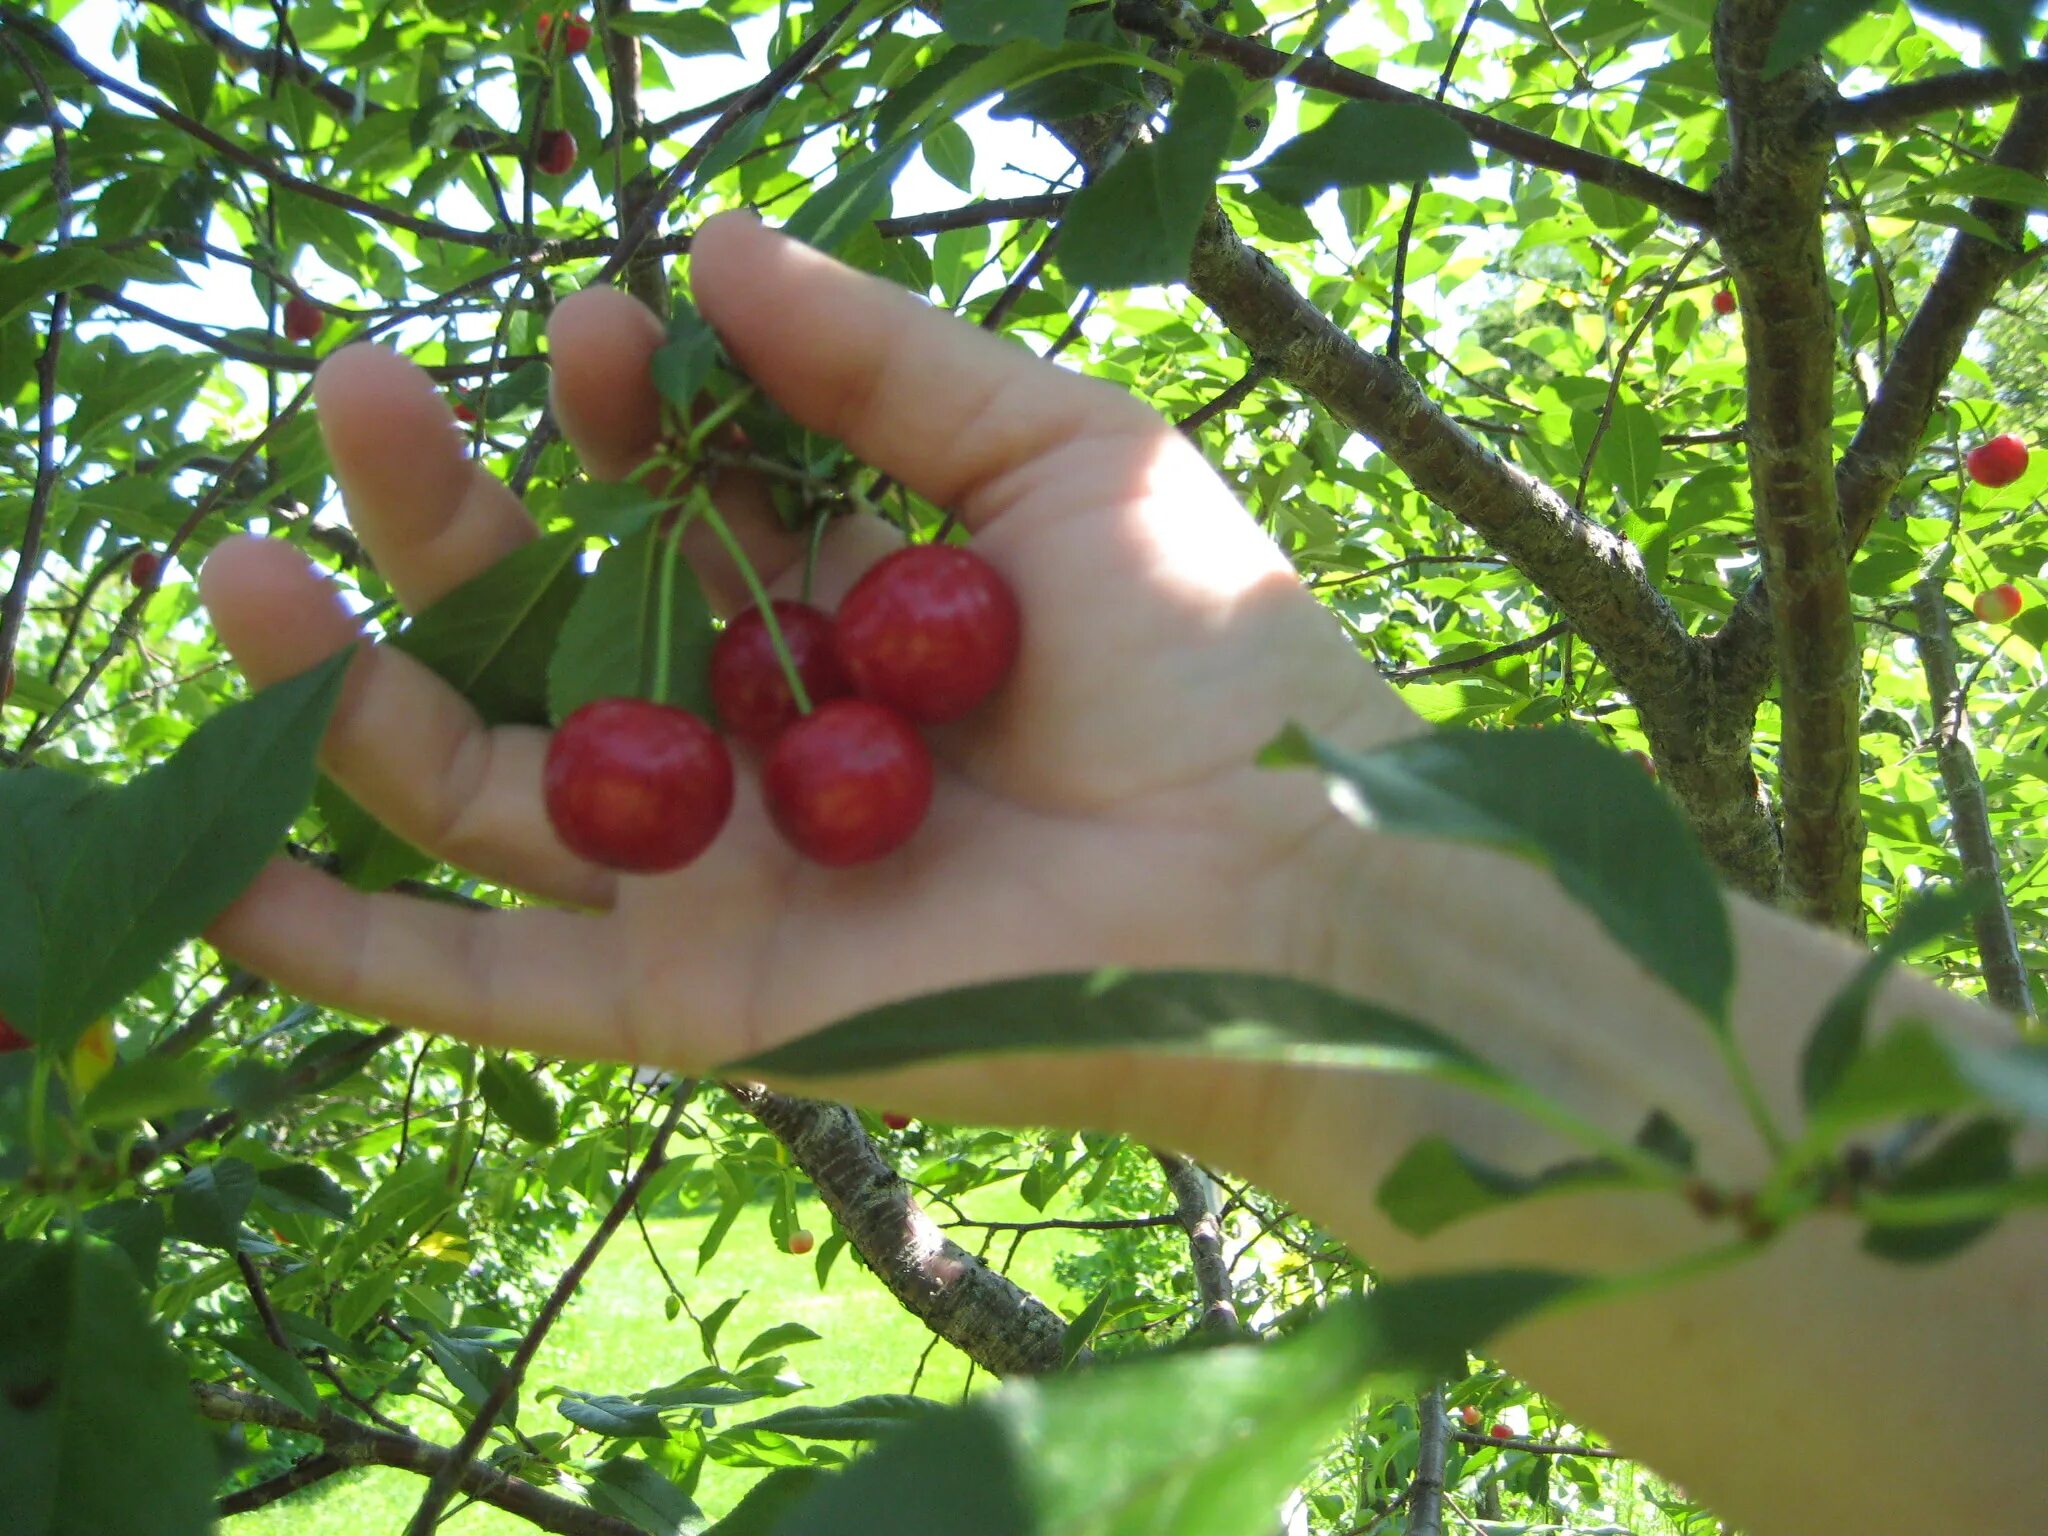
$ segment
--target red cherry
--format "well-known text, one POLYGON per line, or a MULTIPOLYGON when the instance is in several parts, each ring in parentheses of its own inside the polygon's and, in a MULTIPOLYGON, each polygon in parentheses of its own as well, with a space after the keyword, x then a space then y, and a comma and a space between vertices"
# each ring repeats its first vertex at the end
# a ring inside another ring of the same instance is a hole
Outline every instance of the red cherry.
POLYGON ((295 295, 285 302, 282 317, 282 333, 288 341, 307 344, 319 335, 326 321, 326 311, 309 299, 295 295))
POLYGON ((1022 621, 1016 599, 1006 580, 978 554, 956 546, 922 545, 894 552, 870 569, 844 598, 833 625, 838 651, 857 692, 923 722, 945 722, 966 715, 1000 685, 1017 659, 1022 621))
POLYGON ((477 419, 477 414, 473 407, 464 402, 456 402, 452 408, 452 413, 456 421, 463 424, 473 424, 477 419))
POLYGON ((886 1128, 892 1131, 901 1131, 907 1128, 912 1122, 912 1117, 896 1113, 883 1113, 881 1117, 882 1122, 886 1128))
POLYGON ((841 698, 792 723, 774 743, 762 771, 763 792, 770 815, 785 839, 807 858, 826 866, 843 867, 878 859, 901 845, 921 825, 932 798, 934 772, 929 752, 910 724, 894 711, 866 700, 841 698))
POLYGON ((2024 605, 2023 594, 2013 583, 2002 583, 1979 594, 1973 602, 1973 612, 1980 621, 1991 623, 2006 623, 2019 613, 2024 605))
POLYGON ((1506 1440, 1514 1437, 1514 1431, 1504 1423, 1495 1423, 1490 1427, 1488 1432, 1491 1437, 1497 1440, 1506 1440))
POLYGON ((0 1015, 0 1055, 30 1048, 33 1043, 14 1028, 4 1015, 0 1015))
POLYGON ((577 155, 577 145, 573 136, 567 129, 554 129, 542 132, 537 142, 535 163, 538 169, 549 175, 564 175, 575 167, 577 155))
POLYGON ((1632 749, 1627 754, 1632 761, 1646 774, 1654 780, 1659 775, 1654 761, 1650 754, 1638 749, 1632 749))
MULTIPOLYGON (((565 15, 563 30, 563 49, 566 54, 577 55, 584 52, 593 34, 588 22, 579 16, 565 15)), ((538 39, 543 49, 548 48, 556 18, 554 13, 541 13, 537 20, 536 28, 538 39)))
POLYGON ((1483 1416, 1475 1406, 1465 1405, 1460 1411, 1461 1419, 1466 1428, 1476 1430, 1482 1422, 1483 1416))
POLYGON ((128 578, 131 585, 139 590, 157 586, 163 563, 162 556, 153 550, 145 548, 137 551, 129 565, 128 578))
POLYGON ((1712 307, 1715 314, 1724 317, 1735 313, 1738 306, 1737 297, 1732 290, 1724 288, 1716 291, 1712 298, 1712 307))
POLYGON ((2012 434, 2003 434, 1980 445, 1968 454, 1965 461, 1969 477, 1985 487, 1998 488, 2012 484, 2025 472, 2029 459, 2029 449, 2022 439, 2012 434))
POLYGON ((796 1228, 789 1234, 786 1246, 789 1253, 800 1256, 809 1252, 814 1246, 814 1236, 806 1229, 796 1228))
POLYGON ((603 698, 571 713, 554 734, 545 757, 543 786, 547 816, 564 844, 582 857, 609 868, 642 873, 675 869, 695 859, 711 844, 729 814, 734 798, 733 767, 725 743, 704 721, 685 711, 638 698, 603 698))
MULTIPOLYGON (((728 623, 711 652, 708 682, 719 722, 731 735, 764 748, 800 716, 770 640, 765 620, 757 607, 751 607, 728 623)), ((819 609, 803 603, 777 599, 772 607, 795 667, 814 708, 852 691, 834 648, 831 619, 819 609)))

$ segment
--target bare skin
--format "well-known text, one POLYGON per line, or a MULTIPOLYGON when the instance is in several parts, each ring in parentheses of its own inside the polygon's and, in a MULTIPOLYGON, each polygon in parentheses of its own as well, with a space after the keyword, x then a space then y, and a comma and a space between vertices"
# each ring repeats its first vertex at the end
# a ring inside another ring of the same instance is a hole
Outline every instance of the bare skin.
MULTIPOLYGON (((364 645, 324 748, 327 769, 389 826, 447 861, 539 898, 519 911, 486 915, 343 886, 301 866, 272 866, 211 936, 237 960, 321 1002, 495 1045, 704 1070, 885 1000, 992 977, 1106 964, 1220 966, 1300 975, 1415 1014, 1623 1135, 1659 1106, 1688 1126, 1715 1175, 1739 1184, 1762 1167, 1742 1114, 1696 1024, 1535 871, 1487 853, 1364 835, 1335 815, 1311 777, 1250 768, 1255 750, 1290 719, 1363 747, 1419 730, 1190 445, 1129 395, 1064 372, 737 217, 700 230, 693 260, 695 298, 748 372, 793 415, 959 515, 1018 591, 1027 622, 1020 670, 995 703, 938 739, 942 776, 932 819, 904 852, 862 871, 803 866, 774 837, 746 772, 732 823, 705 859, 668 877, 619 877, 579 862, 555 841, 540 807, 541 731, 484 728, 461 698, 405 655, 364 645)), ((2038 1530, 2048 1505, 2018 1446, 2048 1433, 2048 1277, 2041 1220, 2013 1220, 1956 1262, 1902 1270, 1862 1259, 1848 1223, 1809 1222, 1742 1267, 1620 1305, 1543 1321, 1501 1342, 1502 1359, 1757 1536, 1841 1527, 1898 1533, 2038 1530), (1883 1403, 1886 1435, 1941 1476, 1864 1476, 1869 1404, 1883 1403)), ((1512 1262, 1610 1274, 1674 1260, 1727 1238, 1669 1201, 1587 1195, 1476 1220, 1422 1245, 1391 1231, 1372 1202, 1377 1179, 1417 1135, 1438 1131, 1487 1156, 1532 1169, 1561 1150, 1539 1131, 1448 1093, 1324 1070, 1091 1054, 949 1064, 815 1089, 928 1115, 1125 1129, 1229 1165, 1315 1213, 1388 1273, 1512 1262)), ((464 458, 446 408, 425 376, 387 353, 352 347, 327 360, 317 383, 320 418, 357 533, 408 609, 423 607, 535 533, 516 498, 464 458)), ((559 306, 550 331, 557 419, 595 477, 619 478, 649 453, 659 417, 646 366, 660 327, 624 295, 594 289, 559 306)), ((202 587, 222 637, 257 685, 275 682, 358 640, 356 624, 295 552, 278 542, 235 540, 208 561, 202 587)), ((1739 903, 1738 1033, 1788 1122, 1798 1039, 1859 956, 1841 942, 1739 903)), ((721 501, 776 590, 793 591, 798 553, 748 486, 721 501)), ((827 537, 817 585, 828 604, 893 542, 885 527, 850 522, 827 537)), ((1885 1006, 1995 1038, 2002 1025, 1917 980, 1899 980, 1885 1006)), ((728 610, 744 595, 713 547, 691 543, 691 558, 728 610)))

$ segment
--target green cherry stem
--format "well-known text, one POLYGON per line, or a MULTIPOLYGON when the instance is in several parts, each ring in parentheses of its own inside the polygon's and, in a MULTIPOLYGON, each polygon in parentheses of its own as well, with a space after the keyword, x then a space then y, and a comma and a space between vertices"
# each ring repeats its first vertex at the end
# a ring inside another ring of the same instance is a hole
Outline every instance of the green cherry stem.
POLYGON ((811 603, 817 564, 824 531, 830 519, 826 512, 820 511, 815 515, 807 547, 800 590, 800 600, 807 604, 811 603))
POLYGON ((710 412, 689 431, 687 450, 688 457, 695 458, 706 440, 750 402, 757 392, 753 385, 749 384, 739 389, 710 412))
MULTIPOLYGON (((655 557, 658 562, 656 624, 653 638, 655 647, 651 684, 651 696, 655 702, 666 705, 671 702, 671 678, 674 649, 672 641, 677 566, 679 562, 681 535, 689 520, 687 508, 685 515, 677 518, 661 539, 655 557)), ((702 499, 708 506, 708 498, 700 490, 691 500, 702 499)))
POLYGON ((763 620, 765 630, 800 713, 807 715, 813 710, 813 705, 796 667, 767 591, 735 535, 707 496, 699 492, 702 499, 698 513, 713 531, 736 566, 763 620))

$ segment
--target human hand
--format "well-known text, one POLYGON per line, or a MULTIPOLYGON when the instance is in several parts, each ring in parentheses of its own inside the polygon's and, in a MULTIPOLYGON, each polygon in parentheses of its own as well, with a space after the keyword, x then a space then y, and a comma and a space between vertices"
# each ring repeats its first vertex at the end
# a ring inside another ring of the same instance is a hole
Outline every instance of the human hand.
MULTIPOLYGON (((448 862, 542 899, 517 911, 481 912, 394 893, 364 894, 304 866, 273 864, 210 934, 227 954, 303 995, 376 1017, 560 1056, 625 1058, 690 1071, 718 1065, 891 998, 997 977, 1105 965, 1226 967, 1307 974, 1315 965, 1342 831, 1312 776, 1256 770, 1254 753, 1290 719, 1359 747, 1417 728, 1194 449, 1147 407, 1112 387, 1077 377, 737 216, 700 230, 693 253, 695 298, 742 368, 793 416, 957 515, 1019 594, 1026 628, 1017 672, 971 719, 932 734, 941 775, 930 819, 907 846, 871 867, 836 871, 805 864, 776 837, 748 772, 728 827, 697 863, 667 876, 621 876, 581 861, 559 844, 541 807, 542 729, 485 726, 457 693, 403 652, 364 647, 323 747, 326 770, 393 831, 448 862)), ((361 541, 407 609, 423 608, 536 533, 513 494, 465 457, 445 405, 425 374, 386 352, 355 346, 327 360, 316 384, 320 422, 361 541)), ((556 417, 597 478, 622 478, 655 448, 660 410, 647 367, 662 327, 629 297, 599 288, 562 303, 550 327, 556 417)), ((295 674, 357 638, 357 625, 294 550, 275 540, 226 542, 205 566, 202 590, 228 648, 259 687, 295 674)), ((781 531, 760 487, 727 481, 718 499, 773 591, 794 592, 802 549, 781 531)), ((825 536, 815 587, 827 607, 898 537, 878 520, 847 519, 825 536)), ((746 601, 734 568, 694 530, 684 546, 713 600, 728 612, 746 601)), ((1064 1098, 1057 1069, 1012 1115, 1084 1119, 1111 1107, 1064 1098)))

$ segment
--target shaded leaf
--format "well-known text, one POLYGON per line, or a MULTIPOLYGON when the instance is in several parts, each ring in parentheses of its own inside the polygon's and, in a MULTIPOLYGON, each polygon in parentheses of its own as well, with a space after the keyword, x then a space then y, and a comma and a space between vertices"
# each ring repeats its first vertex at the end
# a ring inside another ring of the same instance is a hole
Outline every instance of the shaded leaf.
POLYGON ((213 1482, 217 1465, 208 1435, 192 1410, 187 1369, 151 1322, 133 1270, 120 1251, 101 1243, 70 1241, 60 1244, 0 1244, 0 1488, 5 1490, 5 1524, 10 1536, 200 1536, 214 1529, 213 1482))
POLYGON ((1888 971, 1911 951, 1952 930, 1984 903, 1986 892, 1967 884, 1917 893, 1899 912, 1889 933, 1828 1004, 1809 1037, 1802 1054, 1800 1084, 1803 1103, 1810 1109, 1827 1097, 1863 1046, 1870 1006, 1888 971))
MULTIPOLYGON (((1886 1193, 1897 1195, 1925 1195, 2006 1183, 2015 1172, 2012 1151, 2013 1127, 1995 1120, 1979 1119, 1962 1126, 1887 1182, 1886 1193)), ((1934 1225, 1872 1225, 1865 1230, 1862 1245, 1866 1252, 1894 1262, 1926 1264, 1963 1250, 1995 1228, 2000 1218, 1989 1217, 1934 1225)))
MULTIPOLYGON (((657 637, 664 540, 651 524, 604 554, 563 624, 548 670, 549 708, 556 721, 595 699, 614 696, 652 697, 653 658, 657 637)), ((707 718, 711 710, 708 679, 709 655, 716 638, 708 604, 686 560, 675 559, 672 572, 669 688, 663 701, 707 718)))
POLYGON ((927 1398, 898 1394, 878 1394, 828 1406, 805 1406, 781 1410, 750 1422, 749 1428, 800 1438, 831 1440, 871 1440, 904 1423, 945 1411, 944 1405, 927 1398))
POLYGON ((1230 74, 1216 65, 1191 67, 1176 97, 1168 129, 1157 139, 1135 145, 1073 197, 1061 224, 1059 255, 1062 270, 1073 283, 1096 289, 1113 289, 1185 279, 1199 223, 1209 204, 1235 122, 1236 95, 1230 74))
POLYGON ((266 1393, 283 1399, 316 1419, 323 1410, 322 1401, 310 1375, 300 1361, 265 1338, 250 1333, 242 1333, 215 1340, 216 1345, 233 1358, 266 1393))
POLYGON ((172 1190, 172 1230, 191 1241, 230 1252, 238 1247, 242 1220, 258 1186, 255 1168, 239 1158, 222 1157, 193 1169, 172 1190))
POLYGON ((994 47, 1022 38, 1051 49, 1063 42, 1067 12, 1074 0, 949 0, 941 17, 945 31, 965 45, 994 47))
POLYGON ((212 1103, 210 1076, 200 1063, 185 1057, 147 1056, 117 1063, 85 1097, 78 1111, 81 1123, 94 1126, 122 1125, 212 1103))
POLYGON ((1574 730, 1477 731, 1444 728, 1367 754, 1350 753, 1292 728, 1269 748, 1264 760, 1273 765, 1313 763, 1336 781, 1339 804, 1359 822, 1403 834, 1475 842, 1542 864, 1618 943, 1725 1034, 1734 975, 1732 936, 1724 898, 1694 836, 1668 798, 1624 756, 1574 730))
POLYGON ((739 1354, 737 1364, 744 1365, 749 1361, 795 1344, 816 1341, 822 1336, 800 1323, 784 1322, 765 1330, 749 1341, 739 1354))
POLYGON ((1286 202, 1303 205, 1331 188, 1425 181, 1433 177, 1470 175, 1478 170, 1471 143, 1463 129, 1441 113, 1412 103, 1345 101, 1319 126, 1285 143, 1251 172, 1262 190, 1286 202))
POLYGON ((588 1498, 592 1508, 628 1521, 650 1536, 695 1536, 709 1524, 695 1504, 651 1463, 631 1455, 606 1462, 591 1479, 588 1498))
POLYGON ((422 662, 466 696, 488 723, 547 723, 545 680, 557 637, 582 583, 574 564, 583 540, 578 533, 559 533, 540 537, 507 555, 420 613, 391 643, 422 662))
POLYGON ((631 1398, 614 1395, 595 1395, 578 1391, 565 1392, 557 1403, 558 1412, 572 1423, 605 1437, 666 1439, 668 1432, 658 1409, 631 1398))
POLYGON ((537 1080, 534 1070, 519 1066, 507 1057, 493 1053, 484 1058, 478 1076, 478 1089, 487 1106, 515 1135, 535 1144, 551 1145, 559 1140, 561 1132, 559 1107, 537 1080))

